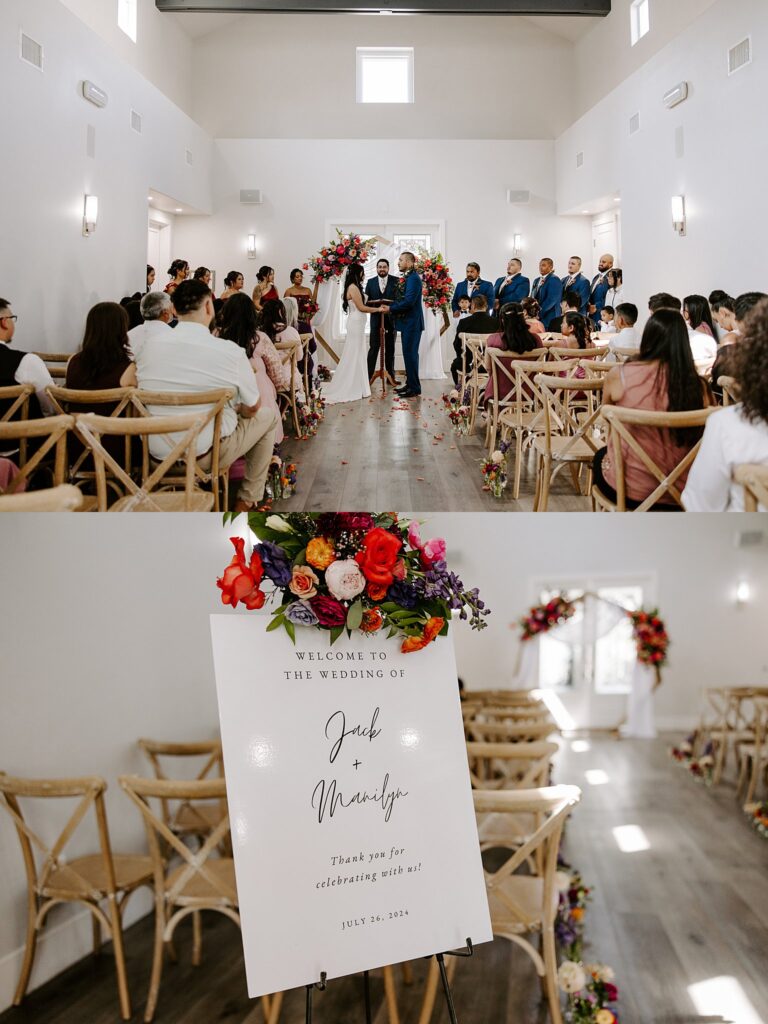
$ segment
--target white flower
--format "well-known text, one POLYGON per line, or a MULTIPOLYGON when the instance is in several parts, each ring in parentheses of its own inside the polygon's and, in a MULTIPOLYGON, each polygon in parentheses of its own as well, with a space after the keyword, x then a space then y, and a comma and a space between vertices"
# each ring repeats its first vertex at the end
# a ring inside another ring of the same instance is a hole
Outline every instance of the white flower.
POLYGON ((703 755, 699 760, 699 765, 702 767, 711 767, 714 763, 714 757, 710 755, 703 755))
POLYGON ((555 878, 556 884, 558 891, 562 893, 566 892, 571 888, 572 882, 572 878, 569 873, 562 871, 557 871, 555 878))
POLYGON ((579 992, 586 986, 587 980, 585 972, 581 964, 573 962, 564 962, 560 967, 558 973, 558 980, 561 990, 568 994, 574 994, 579 992))
POLYGON ((328 589, 332 596, 341 601, 354 599, 364 591, 366 585, 366 581, 356 561, 352 559, 334 561, 326 570, 325 578, 328 589))
POLYGON ((459 396, 459 392, 458 391, 454 389, 449 394, 449 398, 452 400, 458 400, 459 396))
POLYGON ((504 460, 504 456, 502 452, 497 450, 493 453, 492 457, 492 461, 497 464, 501 464, 504 460))
POLYGON ((615 977, 615 972, 609 965, 599 964, 594 964, 586 965, 585 969, 598 981, 605 983, 612 983, 615 977))
POLYGON ((278 515, 270 515, 266 520, 265 524, 268 528, 280 533, 291 533, 295 532, 288 522, 278 515))

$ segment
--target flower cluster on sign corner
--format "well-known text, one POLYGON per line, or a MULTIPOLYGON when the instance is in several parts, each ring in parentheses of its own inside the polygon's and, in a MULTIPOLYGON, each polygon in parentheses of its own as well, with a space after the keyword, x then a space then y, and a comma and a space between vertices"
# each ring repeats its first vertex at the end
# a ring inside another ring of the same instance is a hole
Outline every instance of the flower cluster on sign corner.
POLYGON ((637 646, 638 660, 643 663, 660 669, 667 663, 670 640, 663 621, 659 616, 658 609, 647 612, 642 610, 628 613, 632 623, 637 646))
MULTIPOLYGON (((446 563, 446 545, 443 539, 422 540, 417 522, 401 521, 395 513, 289 513, 282 516, 250 513, 248 525, 259 541, 247 561, 243 538, 232 538, 236 554, 218 582, 223 604, 235 607, 241 602, 250 610, 262 608, 267 599, 278 602, 267 630, 284 629, 295 643, 296 627, 315 628, 329 632, 332 645, 344 632, 372 634, 387 630, 389 637, 400 637, 404 654, 421 650, 438 637, 447 633, 450 616, 454 611, 475 630, 484 629, 489 612, 476 589, 468 589, 446 563), (268 596, 262 586, 271 585, 268 596)), ((225 523, 236 517, 227 513, 225 523)))
POLYGON ((532 607, 527 615, 520 620, 519 625, 522 631, 521 640, 528 641, 541 634, 545 633, 569 619, 575 614, 576 608, 575 604, 562 595, 558 595, 546 603, 539 606, 532 607))
POLYGON ((313 279, 319 283, 341 277, 352 263, 364 264, 371 258, 376 244, 376 239, 363 239, 359 234, 346 234, 337 229, 337 239, 331 242, 302 266, 305 271, 311 270, 313 279))
POLYGON ((558 981, 561 989, 568 997, 566 1019, 574 1024, 615 1024, 619 1021, 616 1006, 620 994, 614 982, 614 972, 609 966, 602 964, 584 964, 573 961, 567 961, 561 964, 558 973, 558 981))
POLYGON ((422 277, 424 301, 427 308, 437 311, 447 309, 453 295, 454 283, 448 266, 442 254, 438 252, 422 250, 417 255, 415 271, 422 277))

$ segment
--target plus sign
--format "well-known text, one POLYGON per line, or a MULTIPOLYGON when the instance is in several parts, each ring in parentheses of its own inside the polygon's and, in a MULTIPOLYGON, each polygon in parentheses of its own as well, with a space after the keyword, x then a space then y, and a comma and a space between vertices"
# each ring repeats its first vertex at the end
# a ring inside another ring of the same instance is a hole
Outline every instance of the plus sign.
POLYGON ((353 767, 357 770, 361 765, 363 763, 358 760, 356 760, 353 765, 353 767))

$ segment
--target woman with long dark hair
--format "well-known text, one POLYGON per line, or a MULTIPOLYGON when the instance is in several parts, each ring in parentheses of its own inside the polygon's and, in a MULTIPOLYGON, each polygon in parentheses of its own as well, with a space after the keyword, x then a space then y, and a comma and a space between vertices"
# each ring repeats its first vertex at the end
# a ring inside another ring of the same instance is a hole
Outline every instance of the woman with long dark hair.
POLYGON ((561 346, 558 342, 558 346, 576 350, 584 350, 590 346, 591 336, 591 329, 587 318, 576 312, 569 312, 564 315, 561 331, 566 342, 561 346))
POLYGON ((366 330, 366 314, 382 311, 381 309, 366 306, 363 293, 364 271, 362 264, 356 263, 349 266, 344 283, 342 307, 347 316, 347 334, 341 358, 332 380, 326 389, 325 395, 328 405, 356 401, 371 396, 368 372, 366 330))
MULTIPOLYGON (((510 303, 502 307, 499 314, 501 331, 488 337, 487 348, 498 349, 504 352, 503 363, 508 366, 512 361, 539 348, 540 337, 531 331, 522 304, 510 303)), ((485 404, 495 396, 493 379, 491 375, 491 358, 486 354, 486 368, 489 373, 489 381, 482 400, 485 404)), ((515 385, 504 375, 500 381, 500 400, 507 400, 515 385)))
MULTIPOLYGON (((681 314, 672 309, 660 309, 649 320, 644 331, 638 358, 612 369, 607 376, 603 396, 604 403, 631 409, 661 412, 683 412, 701 409, 712 404, 711 394, 705 381, 698 375, 689 343, 686 324, 681 314)), ((631 429, 632 434, 658 467, 671 473, 702 436, 701 427, 670 431, 638 426, 631 429)), ((637 508, 657 487, 659 482, 627 444, 622 444, 628 508, 637 508)), ((594 465, 595 483, 609 500, 616 501, 616 475, 610 440, 608 447, 597 453, 594 465)), ((678 489, 686 483, 684 474, 677 482, 678 489)), ((657 510, 664 510, 668 506, 656 505, 657 510)))
POLYGON ((146 283, 146 291, 141 294, 146 294, 150 292, 155 281, 156 274, 154 266, 147 264, 146 283))
POLYGON ((606 281, 609 287, 604 304, 615 309, 624 302, 623 275, 623 270, 616 268, 612 268, 606 275, 606 281))
POLYGON ((189 274, 189 265, 187 261, 176 258, 173 262, 167 273, 171 279, 164 290, 171 295, 181 283, 186 280, 189 274))
POLYGON ((257 276, 257 283, 254 289, 252 297, 257 310, 261 311, 265 303, 272 300, 279 300, 279 294, 275 284, 275 273, 274 268, 267 266, 262 266, 259 270, 257 276))
MULTIPOLYGON (((136 385, 135 367, 129 355, 129 344, 128 335, 129 317, 124 307, 114 302, 102 302, 94 306, 87 315, 83 340, 79 351, 72 356, 67 365, 66 374, 66 387, 81 390, 101 390, 136 385)), ((103 404, 98 411, 105 413, 103 404)))
POLYGON ((683 308, 683 314, 689 330, 689 342, 697 369, 703 376, 710 376, 717 354, 717 336, 708 301, 704 296, 696 295, 690 295, 684 299, 683 308))

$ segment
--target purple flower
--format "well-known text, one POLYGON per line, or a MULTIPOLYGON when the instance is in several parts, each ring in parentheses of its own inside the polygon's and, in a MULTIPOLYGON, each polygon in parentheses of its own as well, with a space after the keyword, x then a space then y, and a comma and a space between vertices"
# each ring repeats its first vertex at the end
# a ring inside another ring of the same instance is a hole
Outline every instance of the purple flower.
POLYGON ((418 602, 418 596, 417 592, 413 586, 405 582, 395 582, 389 589, 387 596, 388 600, 393 602, 402 608, 409 610, 416 609, 418 602))
POLYGON ((284 614, 286 619, 290 622, 295 625, 306 627, 316 626, 319 621, 317 616, 309 604, 304 601, 296 601, 287 607, 284 614))
POLYGON ((269 541, 262 541, 258 548, 265 574, 276 586, 282 589, 290 584, 292 577, 291 558, 279 545, 269 541))

